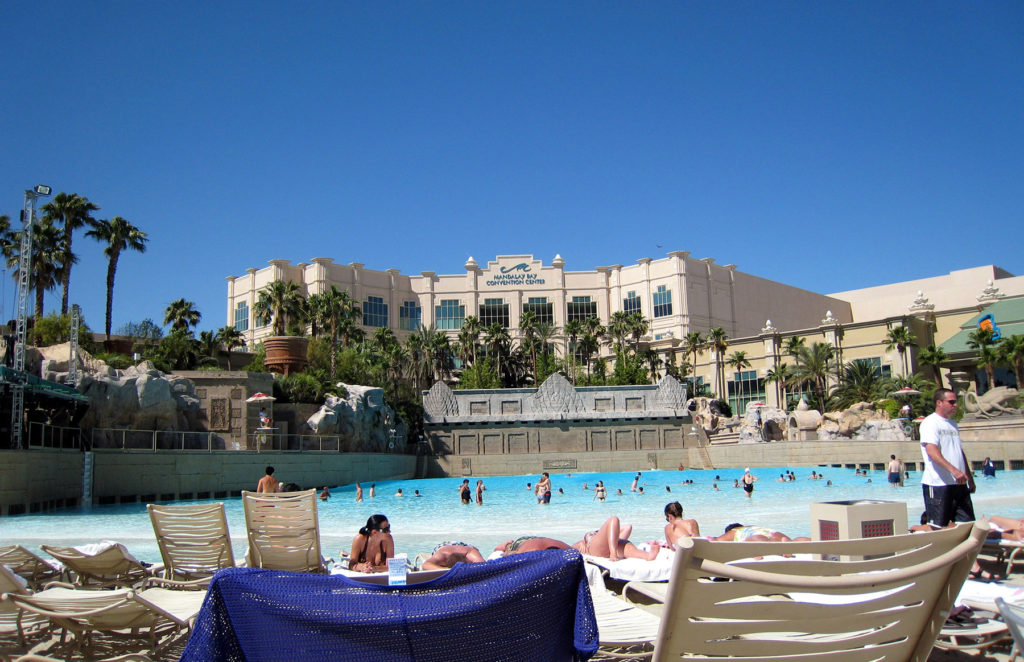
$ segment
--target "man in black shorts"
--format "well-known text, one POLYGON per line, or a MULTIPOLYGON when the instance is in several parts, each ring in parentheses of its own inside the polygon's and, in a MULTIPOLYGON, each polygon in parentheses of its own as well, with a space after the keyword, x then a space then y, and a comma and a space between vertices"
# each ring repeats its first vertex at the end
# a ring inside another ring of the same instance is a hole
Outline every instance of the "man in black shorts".
POLYGON ((937 527, 945 527, 951 522, 966 522, 976 520, 971 496, 976 486, 963 450, 957 425, 952 419, 957 407, 957 397, 950 389, 939 388, 934 394, 935 411, 924 420, 920 427, 920 434, 924 465, 922 484, 925 508, 929 523, 937 527))

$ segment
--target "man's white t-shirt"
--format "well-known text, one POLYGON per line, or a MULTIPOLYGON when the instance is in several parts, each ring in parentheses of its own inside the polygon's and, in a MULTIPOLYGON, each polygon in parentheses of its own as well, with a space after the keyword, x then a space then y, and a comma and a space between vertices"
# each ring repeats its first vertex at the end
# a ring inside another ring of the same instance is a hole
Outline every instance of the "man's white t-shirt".
POLYGON ((936 413, 932 413, 920 424, 920 433, 923 457, 924 469, 922 473, 922 484, 934 486, 953 485, 957 482, 951 473, 933 463, 927 452, 926 444, 933 444, 937 445, 942 455, 948 462, 961 471, 967 473, 957 424, 950 419, 945 418, 936 413))

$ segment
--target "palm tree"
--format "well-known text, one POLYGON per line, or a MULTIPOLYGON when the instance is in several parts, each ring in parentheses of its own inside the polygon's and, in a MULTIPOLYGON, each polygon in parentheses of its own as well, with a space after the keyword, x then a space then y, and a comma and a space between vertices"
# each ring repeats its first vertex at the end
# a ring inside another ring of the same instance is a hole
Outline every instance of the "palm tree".
POLYGON ((810 348, 802 347, 796 358, 796 364, 792 380, 793 383, 810 385, 818 402, 819 411, 824 412, 829 378, 834 372, 834 347, 829 343, 813 343, 810 348))
POLYGON ((467 338, 471 339, 472 357, 472 362, 475 363, 477 359, 477 345, 480 335, 483 331, 483 327, 479 317, 472 315, 464 318, 462 329, 466 334, 467 338))
POLYGON ((789 381, 793 376, 789 369, 788 364, 782 363, 766 371, 765 383, 771 383, 775 384, 776 392, 776 401, 785 409, 785 404, 783 396, 789 381))
POLYGON ((299 285, 291 281, 275 280, 268 284, 266 288, 261 291, 254 307, 255 318, 260 326, 272 321, 273 325, 273 334, 277 336, 284 335, 289 323, 297 321, 302 318, 303 300, 299 285))
POLYGON ((987 391, 995 387, 995 369, 1000 360, 1000 354, 996 348, 992 346, 982 346, 978 351, 977 367, 984 369, 987 379, 987 391))
POLYGON ((607 328, 607 334, 617 350, 621 350, 625 344, 625 339, 631 335, 633 326, 631 314, 621 311, 616 311, 612 315, 607 328))
POLYGON ((578 339, 584 332, 584 324, 578 319, 567 320, 564 329, 564 334, 567 342, 566 355, 570 357, 571 373, 574 386, 576 382, 576 375, 575 366, 577 350, 577 343, 578 339))
POLYGON ((652 348, 649 348, 643 352, 643 358, 651 375, 652 383, 657 383, 660 378, 659 368, 664 363, 658 351, 652 348))
POLYGON ((95 222, 92 229, 86 232, 86 236, 108 243, 103 253, 108 257, 108 264, 106 278, 106 292, 105 335, 109 339, 111 331, 113 289, 118 262, 121 253, 126 250, 132 250, 143 254, 146 250, 147 234, 138 229, 125 219, 118 215, 109 220, 100 220, 95 222))
POLYGON ((629 331, 633 341, 633 349, 635 353, 638 350, 640 341, 647 332, 649 328, 649 322, 645 319, 641 313, 637 312, 629 315, 629 331))
POLYGON ((934 378, 939 388, 943 388, 943 382, 941 372, 941 365, 949 359, 948 355, 939 347, 932 344, 922 349, 918 355, 918 359, 920 363, 931 367, 934 378))
POLYGON ((969 333, 967 343, 969 348, 977 350, 978 354, 978 359, 977 366, 984 369, 988 378, 988 388, 994 387, 994 373, 995 365, 998 360, 998 356, 992 348, 995 342, 994 333, 991 329, 979 327, 969 333))
POLYGON ((715 360, 716 379, 719 392, 717 394, 719 398, 725 399, 724 366, 723 361, 724 353, 728 346, 728 337, 723 327, 714 327, 708 331, 707 340, 707 346, 713 351, 715 360))
POLYGON ((219 351, 220 347, 220 343, 217 336, 213 331, 205 330, 200 332, 199 340, 200 346, 200 350, 205 357, 215 357, 219 351))
POLYGON ((218 342, 223 345, 227 352, 227 367, 228 371, 232 371, 231 358, 231 352, 234 347, 245 346, 244 335, 238 328, 230 326, 225 326, 218 330, 217 335, 218 342))
MULTIPOLYGON (((51 222, 41 218, 34 223, 32 233, 32 249, 30 257, 29 283, 35 294, 34 320, 42 320, 45 292, 55 288, 61 275, 63 266, 61 262, 64 254, 62 248, 61 231, 51 222)), ((10 242, 6 246, 7 267, 13 269, 12 275, 17 283, 20 276, 20 263, 21 231, 10 234, 10 242)), ((40 342, 38 332, 35 341, 40 342)))
POLYGON ((806 341, 803 337, 793 336, 786 340, 785 345, 785 349, 786 353, 795 358, 799 355, 802 350, 806 348, 806 341))
POLYGON ((591 360, 598 352, 600 348, 600 343, 596 335, 589 332, 585 332, 578 342, 577 350, 584 359, 587 375, 587 381, 590 382, 591 370, 591 360))
POLYGON ((871 361, 864 359, 858 359, 845 364, 840 386, 836 390, 834 394, 836 407, 841 410, 860 402, 872 402, 884 395, 885 383, 878 373, 875 366, 871 361))
POLYGON ((998 350, 1002 361, 1012 366, 1014 370, 1016 382, 1016 387, 1020 389, 1024 388, 1024 357, 1024 336, 1020 335, 1012 335, 1002 339, 998 347, 998 350))
POLYGON ((67 314, 69 309, 69 289, 71 270, 71 265, 76 261, 72 249, 74 231, 86 225, 92 226, 95 222, 90 213, 101 209, 86 198, 75 193, 69 194, 62 192, 56 195, 52 200, 41 207, 44 219, 52 223, 59 223, 62 230, 62 254, 61 262, 64 266, 61 276, 62 294, 61 315, 67 314))
POLYGON ((197 326, 201 318, 201 314, 195 308, 194 302, 188 301, 182 298, 171 302, 165 310, 165 324, 171 324, 171 328, 172 332, 177 331, 187 332, 191 327, 197 326))
POLYGON ((891 351, 894 349, 899 353, 903 367, 903 375, 909 375, 907 351, 910 347, 916 347, 916 340, 911 330, 905 326, 898 326, 889 329, 883 341, 886 343, 886 351, 891 351))
POLYGON ((347 291, 339 290, 335 285, 331 285, 329 289, 309 297, 307 305, 314 327, 325 327, 330 338, 331 358, 330 376, 332 383, 336 378, 336 371, 337 348, 341 327, 345 318, 352 315, 356 304, 347 291))
POLYGON ((502 367, 502 357, 508 358, 510 354, 508 350, 510 339, 507 329, 502 326, 500 322, 495 322, 487 327, 484 332, 485 336, 485 342, 489 356, 495 359, 496 371, 500 380, 503 376, 502 367))
POLYGON ((519 327, 522 334, 520 347, 529 352, 531 359, 532 373, 536 382, 537 351, 536 338, 536 327, 538 323, 536 314, 533 310, 528 310, 521 315, 519 327))

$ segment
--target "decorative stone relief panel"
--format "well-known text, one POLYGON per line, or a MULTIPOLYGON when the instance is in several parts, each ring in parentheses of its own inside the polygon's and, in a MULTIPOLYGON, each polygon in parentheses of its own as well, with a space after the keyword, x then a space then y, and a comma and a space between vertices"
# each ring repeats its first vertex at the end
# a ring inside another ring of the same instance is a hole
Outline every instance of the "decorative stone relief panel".
POLYGON ((449 387, 444 382, 440 381, 435 383, 424 397, 424 411, 432 418, 440 418, 459 415, 458 405, 454 395, 449 387))
POLYGON ((644 411, 643 398, 637 397, 626 397, 625 400, 625 407, 626 411, 644 411))
POLYGON ((532 397, 534 411, 541 413, 573 413, 585 411, 586 409, 581 398, 569 381, 559 373, 554 373, 540 386, 532 397))
POLYGON ((209 426, 212 431, 228 431, 230 428, 229 404, 227 398, 214 398, 210 400, 209 413, 209 426))
POLYGON ((686 408, 686 390, 672 375, 667 375, 660 380, 655 398, 656 408, 663 409, 677 409, 681 410, 686 408))

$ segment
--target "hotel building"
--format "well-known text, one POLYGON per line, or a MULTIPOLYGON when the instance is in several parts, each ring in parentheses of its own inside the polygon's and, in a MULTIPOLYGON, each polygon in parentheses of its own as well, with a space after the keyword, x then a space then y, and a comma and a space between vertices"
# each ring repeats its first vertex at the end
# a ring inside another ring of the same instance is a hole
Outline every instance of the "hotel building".
MULTIPOLYGON (((462 273, 440 275, 428 270, 414 277, 396 269, 370 270, 360 263, 339 264, 325 257, 294 265, 286 260, 271 260, 268 267, 248 269, 244 277, 228 276, 227 323, 242 331, 250 348, 272 332, 269 324, 257 326, 253 311, 261 290, 274 280, 293 281, 308 296, 337 286, 361 303, 363 329, 391 328, 400 339, 422 327, 433 326, 455 338, 466 316, 477 315, 485 327, 496 322, 507 328, 512 338, 517 338, 522 313, 533 310, 538 320, 562 329, 569 320, 597 317, 605 326, 615 312, 641 313, 650 324, 642 345, 660 352, 667 363, 683 361, 682 341, 688 332, 722 327, 730 339, 726 357, 715 357, 709 349, 699 353, 693 375, 697 381, 727 395, 735 410, 742 412, 749 401, 760 400, 779 406, 796 393, 783 391, 766 382, 770 370, 790 359, 782 348, 789 337, 800 336, 808 343, 831 342, 843 362, 864 358, 874 362, 881 374, 903 374, 917 370, 916 350, 930 344, 942 345, 975 321, 990 304, 1024 296, 1024 279, 992 265, 966 269, 940 276, 832 294, 821 294, 740 272, 734 264, 718 265, 713 258, 694 259, 687 251, 674 251, 659 259, 642 258, 634 264, 603 266, 581 271, 566 270, 566 261, 557 254, 548 265, 531 255, 501 255, 481 266, 470 256, 462 273), (885 334, 895 326, 910 326, 918 343, 905 357, 886 349, 885 334), (717 365, 739 350, 751 365, 740 370, 725 369, 725 385, 716 384, 717 365)), ((1024 332, 1024 319, 1004 319, 1005 335, 1024 332)), ((976 371, 963 356, 951 356, 953 370, 957 359, 974 380, 976 371)), ((1016 317, 1019 306, 1002 306, 1007 316, 1016 317)), ((955 348, 963 355, 962 340, 955 348)))

